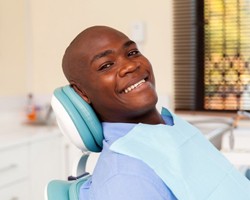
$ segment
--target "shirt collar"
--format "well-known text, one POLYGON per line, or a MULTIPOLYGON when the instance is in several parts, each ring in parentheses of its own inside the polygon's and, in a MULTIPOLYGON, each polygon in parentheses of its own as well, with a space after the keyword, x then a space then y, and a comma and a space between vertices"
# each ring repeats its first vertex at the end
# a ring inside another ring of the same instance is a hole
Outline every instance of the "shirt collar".
MULTIPOLYGON (((137 124, 135 123, 117 123, 103 122, 102 124, 103 128, 103 132, 105 140, 107 143, 111 144, 119 138, 124 136, 134 128, 137 124)), ((167 125, 174 125, 174 123, 173 118, 171 113, 168 109, 164 108, 162 108, 161 114, 163 119, 167 125)))

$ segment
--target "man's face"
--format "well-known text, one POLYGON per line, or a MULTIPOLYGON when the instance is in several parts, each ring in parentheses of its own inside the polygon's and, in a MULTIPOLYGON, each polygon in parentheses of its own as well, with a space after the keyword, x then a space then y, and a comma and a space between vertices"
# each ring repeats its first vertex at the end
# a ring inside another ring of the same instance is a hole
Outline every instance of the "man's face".
POLYGON ((91 104, 100 117, 102 121, 117 122, 131 122, 138 121, 140 117, 153 110, 157 101, 157 96, 155 90, 155 80, 150 62, 141 54, 136 45, 136 44, 123 34, 112 29, 104 31, 98 34, 93 33, 92 37, 86 39, 83 50, 84 68, 79 75, 80 85, 79 89, 83 92, 90 101, 91 104))

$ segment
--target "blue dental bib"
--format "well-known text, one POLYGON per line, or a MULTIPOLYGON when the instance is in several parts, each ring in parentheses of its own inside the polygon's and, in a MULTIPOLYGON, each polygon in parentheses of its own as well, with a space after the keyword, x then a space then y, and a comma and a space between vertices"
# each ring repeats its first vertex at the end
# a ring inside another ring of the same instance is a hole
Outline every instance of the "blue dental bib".
POLYGON ((110 149, 115 152, 133 157, 143 161, 155 171, 157 175, 161 178, 172 191, 178 200, 250 200, 250 181, 237 171, 233 166, 200 132, 199 130, 177 116, 172 114, 174 121, 174 126, 162 125, 156 125, 138 124, 125 136, 119 139, 112 144, 110 149))

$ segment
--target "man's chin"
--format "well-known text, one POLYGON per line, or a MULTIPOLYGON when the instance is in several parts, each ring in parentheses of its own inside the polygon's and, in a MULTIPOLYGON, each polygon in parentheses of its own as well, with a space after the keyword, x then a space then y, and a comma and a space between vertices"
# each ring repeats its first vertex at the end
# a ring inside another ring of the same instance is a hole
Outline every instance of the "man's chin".
POLYGON ((130 103, 130 109, 135 110, 141 111, 150 110, 156 107, 157 101, 158 103, 158 99, 157 95, 152 95, 142 98, 138 98, 134 99, 134 101, 130 103))

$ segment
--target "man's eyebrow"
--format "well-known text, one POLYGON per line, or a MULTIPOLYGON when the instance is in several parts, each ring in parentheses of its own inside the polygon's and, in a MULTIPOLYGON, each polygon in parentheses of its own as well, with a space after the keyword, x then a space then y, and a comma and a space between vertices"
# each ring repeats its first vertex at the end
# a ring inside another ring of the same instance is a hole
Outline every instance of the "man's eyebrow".
MULTIPOLYGON (((97 60, 108 55, 113 53, 113 51, 111 50, 107 50, 102 52, 101 52, 97 54, 92 58, 91 63, 92 63, 97 60)), ((127 48, 131 45, 136 44, 134 41, 130 40, 128 41, 123 44, 123 48, 127 48)))
POLYGON ((124 48, 128 48, 131 44, 132 45, 136 44, 134 41, 130 40, 126 42, 125 42, 123 46, 124 48))
POLYGON ((95 55, 92 59, 91 62, 92 63, 96 60, 97 60, 110 54, 114 51, 110 50, 107 50, 105 51, 104 51, 95 55))

